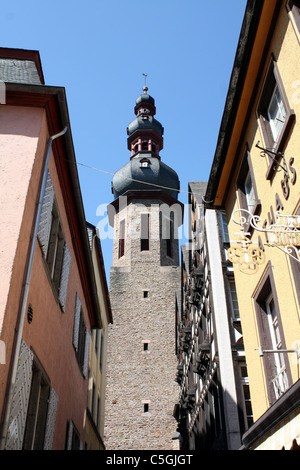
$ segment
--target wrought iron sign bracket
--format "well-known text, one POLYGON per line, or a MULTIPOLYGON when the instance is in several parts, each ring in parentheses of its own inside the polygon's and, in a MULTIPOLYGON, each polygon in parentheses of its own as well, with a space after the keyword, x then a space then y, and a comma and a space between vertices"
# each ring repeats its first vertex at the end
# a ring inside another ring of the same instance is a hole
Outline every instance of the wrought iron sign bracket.
POLYGON ((261 147, 260 144, 259 146, 260 142, 259 140, 256 145, 256 148, 260 149, 262 151, 261 156, 264 157, 266 153, 270 159, 271 158, 275 164, 281 168, 285 173, 286 174, 288 179, 290 178, 289 172, 284 153, 276 153, 269 149, 261 147), (282 158, 284 165, 283 165, 277 161, 281 158, 282 158))
POLYGON ((262 228, 257 224, 261 220, 259 216, 253 214, 247 210, 243 209, 238 209, 233 212, 231 219, 240 226, 239 239, 230 242, 230 247, 227 252, 228 259, 233 263, 238 263, 241 271, 249 274, 257 271, 259 264, 263 264, 265 259, 265 255, 263 250, 257 246, 257 243, 250 240, 250 233, 244 232, 244 227, 249 225, 256 231, 265 233, 267 237, 267 241, 266 245, 270 247, 276 247, 298 262, 300 262, 300 215, 287 215, 281 214, 278 210, 276 213, 277 221, 269 226, 262 228), (234 218, 237 212, 245 214, 240 216, 238 221, 234 218))
POLYGON ((263 357, 265 353, 272 353, 270 354, 276 353, 280 353, 278 354, 285 353, 296 353, 298 361, 300 358, 300 352, 298 346, 298 344, 296 344, 295 349, 290 350, 286 349, 267 350, 265 350, 260 347, 258 349, 260 357, 263 357))

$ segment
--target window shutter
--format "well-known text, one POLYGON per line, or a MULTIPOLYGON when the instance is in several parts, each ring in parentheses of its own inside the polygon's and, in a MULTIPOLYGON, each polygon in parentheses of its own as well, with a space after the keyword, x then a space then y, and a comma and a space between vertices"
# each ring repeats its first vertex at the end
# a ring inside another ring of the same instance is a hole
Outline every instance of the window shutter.
POLYGON ((48 172, 44 193, 43 197, 38 230, 38 236, 45 258, 47 255, 49 241, 52 218, 52 209, 54 201, 54 191, 49 171, 48 172))
POLYGON ((67 293, 69 276, 70 271, 71 257, 70 252, 66 243, 65 242, 64 249, 63 260, 61 277, 59 291, 59 300, 63 309, 64 312, 65 310, 65 306, 67 293))
POLYGON ((88 365, 89 353, 90 335, 88 331, 89 330, 86 330, 85 335, 85 348, 84 355, 83 370, 83 374, 86 379, 88 372, 88 365))
POLYGON ((72 450, 73 431, 74 426, 72 420, 69 420, 68 425, 67 439, 66 446, 66 450, 72 450))
POLYGON ((52 450, 54 434, 55 430, 56 417, 58 402, 58 396, 53 388, 51 388, 50 391, 48 402, 48 406, 46 424, 44 440, 44 450, 52 450))
POLYGON ((22 340, 19 354, 16 377, 9 420, 9 425, 5 449, 9 450, 22 450, 23 440, 26 422, 28 404, 31 386, 33 354, 22 338, 22 340))
POLYGON ((80 322, 81 302, 79 298, 77 292, 76 294, 76 298, 75 307, 74 318, 73 337, 73 344, 76 350, 77 351, 78 351, 79 333, 80 322))

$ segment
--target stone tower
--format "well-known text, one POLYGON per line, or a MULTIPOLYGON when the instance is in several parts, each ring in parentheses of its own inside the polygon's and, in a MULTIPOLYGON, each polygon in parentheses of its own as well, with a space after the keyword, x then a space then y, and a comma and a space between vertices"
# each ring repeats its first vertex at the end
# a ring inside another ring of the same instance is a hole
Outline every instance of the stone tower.
POLYGON ((177 365, 175 351, 175 295, 180 286, 179 250, 177 233, 182 221, 182 204, 177 201, 179 186, 178 176, 173 170, 161 161, 160 152, 163 147, 163 127, 154 117, 156 111, 154 99, 147 93, 148 89, 143 87, 144 93, 137 98, 134 110, 137 118, 127 127, 128 149, 132 153, 128 163, 115 173, 112 183, 114 202, 109 206, 110 222, 114 229, 113 259, 110 275, 110 296, 115 323, 110 327, 108 341, 107 391, 105 418, 105 443, 107 450, 170 450, 178 448, 178 442, 172 439, 176 431, 176 422, 173 416, 173 410, 178 398, 178 387, 175 382, 177 365))

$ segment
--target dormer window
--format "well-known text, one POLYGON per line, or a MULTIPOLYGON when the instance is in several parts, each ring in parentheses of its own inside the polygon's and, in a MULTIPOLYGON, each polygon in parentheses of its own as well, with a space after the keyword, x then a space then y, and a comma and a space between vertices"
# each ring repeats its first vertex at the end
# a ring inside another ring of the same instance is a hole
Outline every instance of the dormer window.
POLYGON ((145 158, 144 158, 140 160, 140 167, 144 169, 145 168, 150 168, 150 160, 145 158))

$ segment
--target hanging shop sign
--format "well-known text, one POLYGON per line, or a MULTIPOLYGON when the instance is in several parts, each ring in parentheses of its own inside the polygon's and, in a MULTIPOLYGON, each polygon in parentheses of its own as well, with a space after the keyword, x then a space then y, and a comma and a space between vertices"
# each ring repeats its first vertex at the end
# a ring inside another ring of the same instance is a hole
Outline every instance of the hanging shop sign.
POLYGON ((231 219, 240 226, 239 239, 230 242, 230 247, 227 252, 228 259, 233 263, 239 264, 239 268, 242 272, 249 273, 253 273, 257 272, 259 265, 265 262, 265 257, 264 250, 260 247, 258 243, 252 241, 250 232, 245 232, 244 227, 251 227, 256 231, 265 233, 267 241, 265 244, 271 247, 276 247, 300 263, 300 215, 286 215, 276 211, 276 220, 267 227, 265 224, 261 227, 257 224, 262 220, 258 215, 254 215, 247 210, 243 209, 238 209, 233 212, 231 219), (237 220, 236 216, 239 212, 239 217, 237 220))
POLYGON ((253 274, 257 272, 259 265, 264 263, 265 259, 265 254, 263 250, 259 247, 257 243, 250 240, 250 233, 245 233, 242 225, 240 232, 234 234, 239 235, 239 239, 230 242, 230 247, 227 251, 227 256, 228 260, 235 264, 239 265, 239 270, 244 273, 249 274, 253 274))

